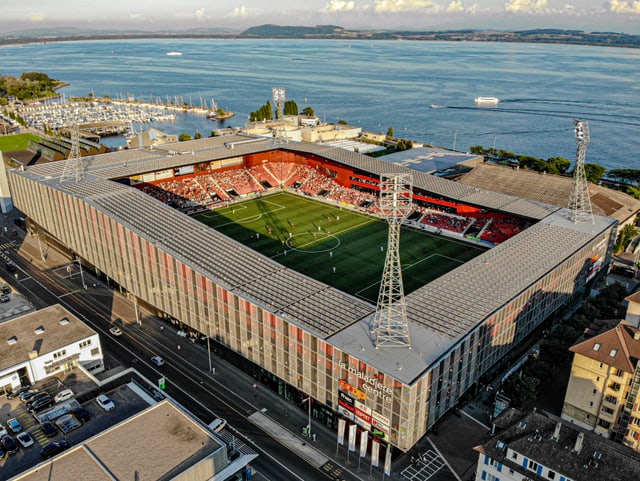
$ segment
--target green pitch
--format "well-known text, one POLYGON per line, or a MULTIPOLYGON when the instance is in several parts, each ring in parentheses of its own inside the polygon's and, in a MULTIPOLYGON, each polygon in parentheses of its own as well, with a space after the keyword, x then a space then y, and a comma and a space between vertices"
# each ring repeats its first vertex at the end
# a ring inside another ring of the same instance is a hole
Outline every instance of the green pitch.
MULTIPOLYGON (((197 220, 288 267, 343 291, 376 303, 386 255, 388 228, 386 221, 297 195, 282 192, 249 200, 195 216, 197 220)), ((404 287, 406 295, 485 251, 466 243, 408 228, 402 228, 400 240, 404 287)))

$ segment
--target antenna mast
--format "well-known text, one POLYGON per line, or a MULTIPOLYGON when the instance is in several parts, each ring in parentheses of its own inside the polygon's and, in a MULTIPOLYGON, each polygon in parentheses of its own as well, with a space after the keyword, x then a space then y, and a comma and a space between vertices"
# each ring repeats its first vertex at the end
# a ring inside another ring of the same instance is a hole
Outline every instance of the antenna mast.
POLYGON ((411 348, 408 326, 402 276, 402 267, 400 257, 400 228, 412 210, 412 190, 413 178, 411 174, 382 174, 380 178, 380 208, 389 225, 387 249, 384 268, 373 325, 376 348, 385 347, 404 347, 411 348))
POLYGON ((593 215, 585 169, 585 165, 586 153, 590 138, 588 123, 578 119, 574 119, 574 132, 577 146, 576 159, 576 163, 572 190, 569 202, 569 207, 571 211, 571 219, 574 223, 587 222, 593 223, 593 215))

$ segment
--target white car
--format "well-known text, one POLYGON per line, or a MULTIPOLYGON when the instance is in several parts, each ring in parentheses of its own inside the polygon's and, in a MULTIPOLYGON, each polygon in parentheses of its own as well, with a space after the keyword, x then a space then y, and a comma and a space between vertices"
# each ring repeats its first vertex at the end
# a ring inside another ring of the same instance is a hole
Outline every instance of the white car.
POLYGON ((179 330, 178 332, 177 330, 177 335, 181 337, 186 338, 188 334, 187 332, 183 330, 179 330))
POLYGON ((34 444, 34 440, 33 438, 29 433, 25 431, 17 435, 16 437, 18 441, 22 446, 24 448, 30 447, 34 444))
POLYGON ((151 358, 151 362, 156 366, 159 367, 164 365, 165 363, 165 361, 159 356, 155 356, 151 358))
POLYGON ((103 394, 102 394, 98 396, 97 395, 96 400, 100 407, 106 411, 110 411, 114 409, 115 405, 112 400, 108 399, 110 398, 103 394))
POLYGON ((121 336, 123 333, 121 329, 116 326, 114 326, 109 329, 109 332, 113 335, 117 337, 121 336))

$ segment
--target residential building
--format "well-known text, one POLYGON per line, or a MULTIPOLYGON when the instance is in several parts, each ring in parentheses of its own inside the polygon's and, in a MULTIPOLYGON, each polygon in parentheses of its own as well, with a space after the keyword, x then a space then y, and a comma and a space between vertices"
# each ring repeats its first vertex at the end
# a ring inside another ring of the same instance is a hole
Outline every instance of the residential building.
POLYGON ((531 481, 535 480, 564 481, 624 481, 637 479, 640 468, 640 455, 620 445, 589 432, 550 414, 534 412, 527 414, 509 408, 494 421, 497 429, 495 436, 485 443, 474 448, 479 454, 475 481, 531 481))

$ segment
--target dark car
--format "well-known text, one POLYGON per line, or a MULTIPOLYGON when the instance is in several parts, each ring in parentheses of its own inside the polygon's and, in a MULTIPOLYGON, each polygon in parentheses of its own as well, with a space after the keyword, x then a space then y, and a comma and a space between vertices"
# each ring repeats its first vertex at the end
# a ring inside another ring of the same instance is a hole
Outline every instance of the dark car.
POLYGON ((12 261, 7 261, 6 264, 7 271, 8 270, 12 272, 16 270, 17 268, 16 264, 12 261))
POLYGON ((43 459, 48 459, 62 452, 70 447, 69 443, 63 440, 51 443, 45 446, 42 450, 40 454, 43 459))
POLYGON ((11 454, 15 454, 19 451, 19 447, 16 441, 9 435, 5 435, 0 438, 0 444, 1 442, 3 448, 7 453, 11 454))
POLYGON ((75 408, 71 411, 80 421, 85 422, 90 420, 91 419, 91 415, 85 408, 80 406, 75 408))
POLYGON ((0 289, 3 294, 7 294, 11 293, 11 288, 6 284, 2 284, 0 287, 0 289))
POLYGON ((21 394, 19 397, 21 401, 26 402, 30 400, 32 398, 37 394, 40 392, 36 389, 34 390, 29 390, 21 394))
POLYGON ((40 427, 44 434, 48 437, 53 437, 57 435, 58 431, 57 427, 51 422, 49 421, 44 421, 40 426, 40 427))
POLYGON ((7 398, 10 399, 21 396, 23 394, 30 390, 29 386, 23 386, 18 389, 7 394, 7 398))
POLYGON ((53 399, 51 396, 47 396, 49 397, 44 397, 39 399, 32 403, 29 409, 30 412, 34 413, 46 408, 54 404, 53 399))
POLYGON ((27 409, 31 409, 29 408, 37 401, 44 398, 51 397, 50 393, 44 392, 38 392, 40 393, 36 393, 33 397, 26 401, 26 405, 27 409))

